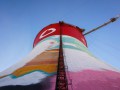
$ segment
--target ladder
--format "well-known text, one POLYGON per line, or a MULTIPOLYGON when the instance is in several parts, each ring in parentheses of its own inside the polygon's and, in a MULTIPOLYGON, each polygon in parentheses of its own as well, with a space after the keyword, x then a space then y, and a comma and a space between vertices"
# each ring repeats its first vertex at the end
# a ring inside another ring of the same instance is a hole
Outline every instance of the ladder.
POLYGON ((63 52, 62 39, 62 30, 61 25, 62 27, 63 22, 59 22, 60 28, 60 42, 59 51, 58 64, 57 71, 56 84, 55 90, 68 90, 68 84, 66 74, 64 60, 63 52))

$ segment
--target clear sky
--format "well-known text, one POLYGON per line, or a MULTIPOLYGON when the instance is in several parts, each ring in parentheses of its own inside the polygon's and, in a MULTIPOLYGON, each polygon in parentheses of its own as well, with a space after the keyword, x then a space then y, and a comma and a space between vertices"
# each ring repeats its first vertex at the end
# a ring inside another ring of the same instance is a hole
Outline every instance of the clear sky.
MULTIPOLYGON (((63 21, 80 27, 86 29, 86 31, 88 31, 93 28, 97 26, 102 24, 110 19, 110 18, 120 14, 120 0, 0 0, 0 71, 2 71, 14 64, 18 62, 28 54, 32 49, 33 42, 35 37, 40 30, 44 27, 52 23, 57 23, 55 22, 63 21)), ((88 47, 91 52, 97 57, 107 63, 119 69, 120 71, 120 18, 119 20, 87 36, 86 37, 88 43, 88 47)))

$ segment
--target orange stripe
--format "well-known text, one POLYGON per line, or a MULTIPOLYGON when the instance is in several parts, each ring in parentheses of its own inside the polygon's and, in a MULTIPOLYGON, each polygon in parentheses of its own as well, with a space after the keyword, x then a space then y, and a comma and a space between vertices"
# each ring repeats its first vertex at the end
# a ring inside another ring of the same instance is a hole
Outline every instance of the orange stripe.
POLYGON ((59 52, 59 49, 53 49, 51 50, 47 50, 44 52, 59 52))

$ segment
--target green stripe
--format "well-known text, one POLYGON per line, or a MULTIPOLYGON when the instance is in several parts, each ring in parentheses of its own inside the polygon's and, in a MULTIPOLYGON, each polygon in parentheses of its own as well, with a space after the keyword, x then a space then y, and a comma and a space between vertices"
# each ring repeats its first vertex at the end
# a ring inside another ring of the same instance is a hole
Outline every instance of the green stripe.
POLYGON ((16 76, 12 74, 8 75, 9 76, 14 79, 18 78, 23 76, 37 71, 38 72, 40 72, 47 75, 47 76, 51 76, 56 74, 56 72, 50 73, 45 72, 41 70, 36 70, 29 72, 17 77, 18 76, 16 76))
MULTIPOLYGON (((63 48, 67 48, 81 51, 85 52, 90 55, 93 56, 92 54, 88 49, 82 42, 77 39, 73 37, 67 36, 69 37, 65 36, 62 36, 63 44, 63 48), (64 45, 64 43, 68 43, 76 45, 74 46, 76 47, 69 45, 64 45)), ((49 40, 54 40, 59 43, 59 37, 51 36, 49 37, 48 37, 44 39, 37 44, 38 45, 43 42, 49 40)), ((55 49, 59 49, 59 44, 58 46, 51 47, 47 50, 55 49)))

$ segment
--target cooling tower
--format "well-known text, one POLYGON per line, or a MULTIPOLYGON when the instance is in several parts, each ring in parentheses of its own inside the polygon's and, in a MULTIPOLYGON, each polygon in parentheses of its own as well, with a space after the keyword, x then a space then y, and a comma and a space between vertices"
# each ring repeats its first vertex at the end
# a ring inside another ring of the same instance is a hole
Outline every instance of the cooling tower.
POLYGON ((27 57, 16 64, 12 66, 6 70, 0 73, 0 90, 120 90, 120 72, 114 68, 99 60, 95 57, 89 51, 87 47, 87 44, 83 34, 83 30, 77 27, 63 22, 58 22, 60 23, 51 24, 42 29, 38 34, 34 40, 33 49, 27 57))

